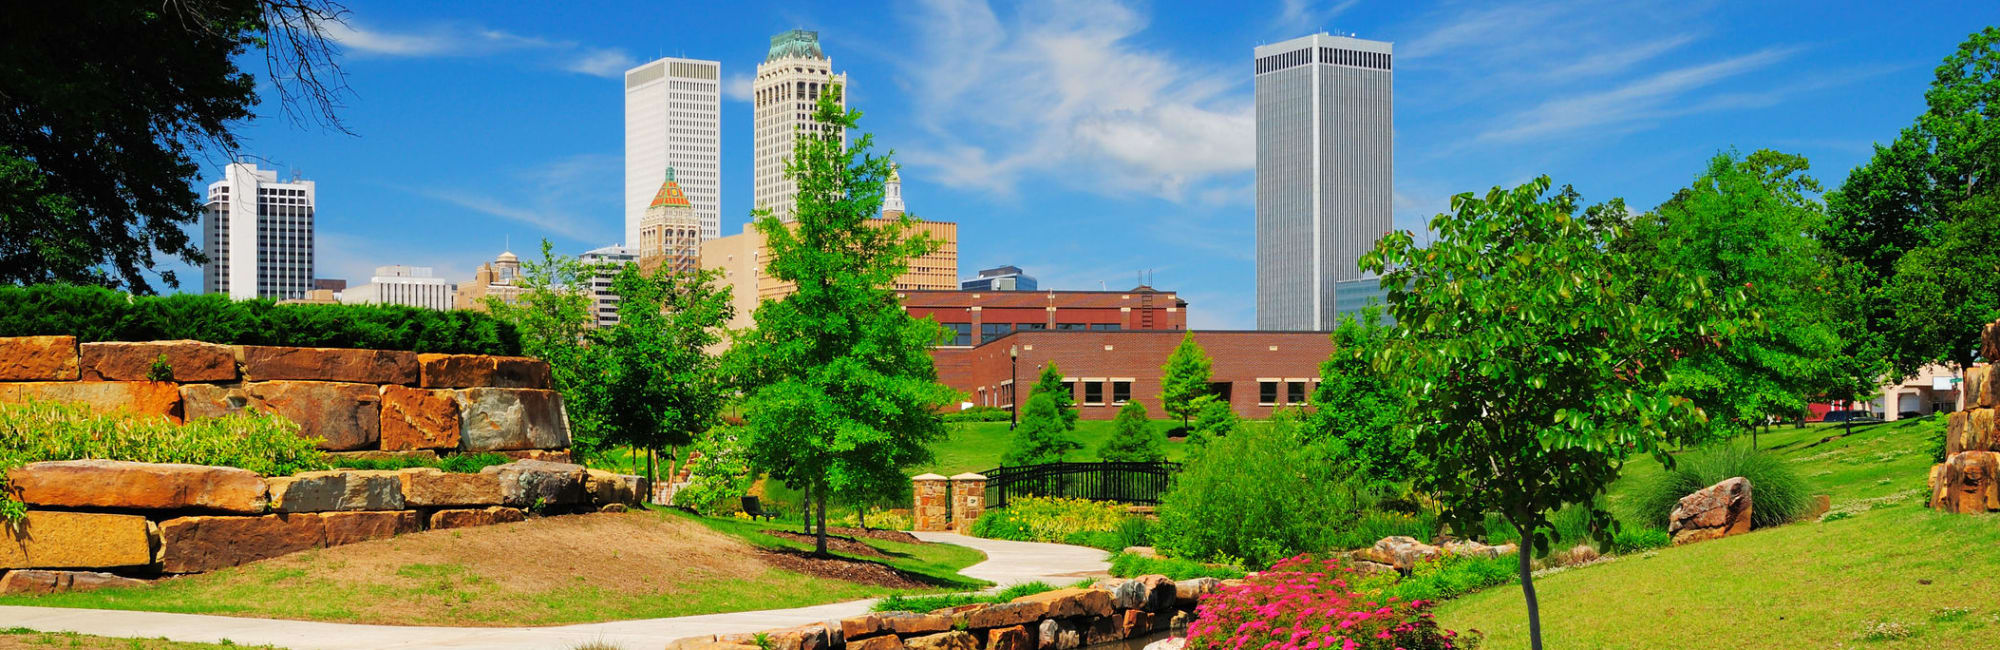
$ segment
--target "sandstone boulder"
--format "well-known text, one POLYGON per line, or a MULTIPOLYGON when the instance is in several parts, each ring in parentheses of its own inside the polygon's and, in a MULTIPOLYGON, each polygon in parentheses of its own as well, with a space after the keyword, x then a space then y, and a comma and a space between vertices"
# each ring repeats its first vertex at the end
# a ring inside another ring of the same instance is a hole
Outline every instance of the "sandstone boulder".
POLYGON ((638 504, 648 492, 647 483, 643 476, 625 475, 601 470, 589 469, 586 476, 587 489, 591 502, 599 504, 638 504))
POLYGON ((481 387, 547 389, 551 387, 550 367, 541 360, 528 357, 514 357, 449 354, 419 354, 418 358, 421 368, 421 385, 428 388, 477 388, 481 387))
POLYGON ((1142 610, 1125 610, 1119 618, 1118 623, 1118 633, 1121 638, 1132 638, 1152 632, 1154 613, 1142 610))
POLYGON ((574 457, 568 449, 531 449, 529 450, 506 450, 495 452, 512 460, 533 460, 560 463, 574 463, 574 457))
POLYGON ((1752 486, 1744 477, 1733 477, 1693 493, 1681 499, 1670 516, 1669 531, 1676 545, 1714 539, 1748 532, 1752 525, 1752 486))
POLYGON ((1026 625, 1018 625, 988 630, 985 650, 1035 650, 1034 637, 1030 634, 1026 625))
POLYGON ((394 451, 372 450, 353 450, 355 451, 327 452, 328 457, 338 460, 390 461, 415 465, 434 465, 441 458, 435 450, 416 450, 394 451))
POLYGON ((1175 582, 1175 598, 1177 606, 1184 609, 1192 608, 1196 605, 1200 597, 1219 592, 1220 588, 1220 581, 1212 577, 1199 577, 1175 582))
POLYGON ((29 511, 22 520, 0 527, 0 568, 111 568, 144 566, 152 563, 158 538, 156 527, 144 517, 135 515, 49 511, 29 511))
POLYGON ((892 634, 874 636, 863 639, 847 639, 845 645, 846 650, 902 650, 906 648, 900 637, 892 634))
POLYGON ((293 380, 415 385, 420 377, 416 353, 403 351, 265 346, 238 346, 244 379, 251 381, 293 380))
POLYGON ((1480 542, 1468 540, 1450 540, 1439 547, 1446 554, 1465 557, 1486 558, 1493 558, 1513 554, 1517 549, 1515 544, 1488 545, 1480 542))
POLYGON ((94 412, 103 413, 123 412, 143 416, 162 416, 179 423, 182 413, 180 393, 176 384, 168 382, 129 381, 107 382, 62 381, 58 382, 24 382, 0 383, 0 403, 48 402, 81 403, 94 412))
POLYGON ((1978 407, 1989 408, 2000 406, 2000 380, 2000 372, 1995 371, 1996 366, 1990 364, 1981 366, 1975 366, 1964 371, 1965 402, 1968 408, 1978 407))
POLYGON ((547 390, 499 388, 473 388, 455 392, 459 407, 461 448, 473 452, 567 448, 571 442, 566 413, 559 393, 547 390))
POLYGON ((401 510, 406 507, 398 471, 337 469, 301 473, 293 476, 268 479, 272 509, 277 512, 313 512, 401 510))
POLYGON ((500 483, 503 504, 519 508, 577 504, 584 503, 587 471, 580 465, 534 461, 517 461, 512 463, 484 468, 480 473, 495 475, 500 483))
POLYGON ((1092 646, 1119 641, 1124 638, 1122 631, 1122 616, 1109 617, 1093 619, 1086 619, 1080 622, 1081 642, 1086 646, 1092 646))
POLYGON ((863 615, 841 619, 838 623, 842 638, 850 641, 878 634, 884 630, 881 618, 872 614, 863 615))
POLYGON ((1067 618, 1081 616, 1109 616, 1114 609, 1111 593, 1103 590, 1084 588, 1065 588, 1024 596, 1014 599, 1015 603, 1030 602, 1041 603, 1051 618, 1067 618))
POLYGON ((967 632, 954 630, 940 633, 909 638, 904 641, 905 646, 913 650, 979 650, 977 639, 967 632))
POLYGON ((321 515, 325 530, 325 545, 330 547, 392 537, 398 535, 423 531, 424 518, 417 511, 368 511, 364 512, 329 512, 321 515))
POLYGON ((966 629, 988 629, 1033 623, 1043 617, 1047 610, 1043 603, 1032 601, 1018 601, 1006 603, 992 604, 970 609, 955 615, 955 627, 966 629), (960 620, 964 625, 957 625, 960 620))
POLYGON ((230 346, 191 340, 85 343, 80 346, 81 378, 87 381, 151 381, 155 361, 164 357, 171 375, 161 379, 178 382, 201 382, 234 381, 238 376, 234 349, 230 346))
POLYGON ((1352 555, 1354 559, 1374 562, 1389 565, 1401 571, 1407 572, 1421 562, 1439 557, 1443 552, 1440 548, 1422 542, 1414 538, 1405 536, 1390 536, 1376 542, 1372 547, 1355 551, 1352 555))
POLYGON ((1932 478, 1933 495, 1932 504, 1934 508, 1948 512, 1967 513, 1981 513, 2000 508, 2000 464, 2000 453, 1985 451, 1966 451, 1949 456, 1945 462, 1934 467, 1932 478))
POLYGON ((438 510, 431 515, 429 527, 434 530, 484 526, 525 521, 525 513, 520 509, 496 506, 479 509, 450 509, 438 510))
POLYGON ((380 445, 383 450, 457 449, 460 444, 460 428, 457 403, 452 391, 420 389, 388 384, 380 388, 380 445))
POLYGON ((2000 320, 1994 323, 1988 324, 1982 328, 1981 345, 1981 357, 1990 360, 2000 360, 2000 320))
POLYGON ((275 514, 260 516, 201 516, 170 519, 159 524, 161 570, 170 573, 188 573, 205 572, 325 546, 325 526, 318 514, 275 514))
POLYGON ((73 381, 79 379, 79 358, 77 340, 72 336, 29 336, 25 337, 0 337, 0 381, 73 381))
POLYGON ((0 594, 42 595, 74 591, 86 591, 104 588, 146 586, 150 581, 124 577, 104 572, 25 569, 6 571, 5 576, 0 576, 0 594))
POLYGON ((1140 585, 1144 595, 1140 608, 1146 611, 1157 612, 1172 609, 1177 596, 1175 583, 1163 575, 1144 575, 1132 580, 1140 585))
POLYGON ((1037 628, 1037 639, 1038 647, 1042 650, 1072 650, 1081 646, 1082 642, 1082 637, 1080 629, 1072 623, 1065 622, 1052 618, 1043 620, 1037 628))
POLYGON ((908 612, 884 612, 878 614, 884 627, 897 634, 902 635, 928 634, 952 629, 954 619, 949 615, 923 614, 908 612))
POLYGON ((309 381, 266 381, 249 383, 244 386, 254 407, 281 415, 301 426, 301 436, 322 439, 319 448, 336 451, 377 447, 380 436, 380 398, 377 387, 369 384, 309 381))
POLYGON ((444 472, 438 469, 425 467, 400 470, 398 475, 405 504, 409 507, 480 507, 501 505, 503 500, 499 474, 487 473, 473 474, 444 472))
POLYGON ((741 633, 719 634, 716 638, 717 643, 725 644, 748 645, 752 647, 764 647, 767 643, 769 650, 829 650, 831 646, 831 639, 825 626, 821 624, 810 624, 801 626, 766 631, 758 633, 741 633), (764 638, 764 642, 760 644, 756 638, 761 634, 764 638))
POLYGON ((1149 595, 1149 588, 1140 584, 1135 580, 1123 579, 1110 579, 1097 581, 1091 588, 1106 592, 1110 595, 1112 606, 1117 609, 1137 609, 1144 605, 1149 595))
POLYGON ((238 468, 101 460, 34 462, 8 471, 6 478, 20 501, 29 505, 74 508, 158 510, 192 509, 260 515, 268 505, 266 484, 258 474, 238 468))

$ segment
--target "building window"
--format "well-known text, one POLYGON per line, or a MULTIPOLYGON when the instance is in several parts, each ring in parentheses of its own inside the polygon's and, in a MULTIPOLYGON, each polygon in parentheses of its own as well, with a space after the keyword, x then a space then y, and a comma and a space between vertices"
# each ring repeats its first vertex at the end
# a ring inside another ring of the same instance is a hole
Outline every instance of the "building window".
POLYGON ((1007 335, 1011 330, 1011 324, 1003 323, 983 323, 981 326, 981 343, 987 343, 1007 335))
POLYGON ((1071 381, 1065 381, 1061 383, 1061 389, 1063 396, 1068 398, 1073 403, 1075 399, 1075 382, 1071 381))
POLYGON ((1098 323, 1089 325, 1092 331, 1119 331, 1122 327, 1118 324, 1112 323, 1098 323))
POLYGON ((1084 404, 1089 405, 1103 405, 1104 401, 1103 388, 1103 383, 1094 381, 1084 383, 1084 404))
POLYGON ((1287 403, 1292 404, 1303 404, 1306 400, 1305 382, 1287 382, 1287 403))
POLYGON ((1112 397, 1113 403, 1121 405, 1130 400, 1131 392, 1132 382, 1128 381, 1113 381, 1112 397))
POLYGON ((1276 403, 1278 392, 1278 382, 1267 381, 1259 382, 1259 405, 1272 405, 1276 403))
POLYGON ((1020 323, 1015 326, 1016 331, 1039 331, 1046 330, 1047 328, 1045 323, 1020 323))
POLYGON ((941 336, 942 345, 963 346, 971 346, 971 323, 944 323, 943 326, 944 330, 941 336))
POLYGON ((1086 330, 1088 325, 1080 323, 1058 323, 1055 328, 1059 331, 1073 331, 1086 330))

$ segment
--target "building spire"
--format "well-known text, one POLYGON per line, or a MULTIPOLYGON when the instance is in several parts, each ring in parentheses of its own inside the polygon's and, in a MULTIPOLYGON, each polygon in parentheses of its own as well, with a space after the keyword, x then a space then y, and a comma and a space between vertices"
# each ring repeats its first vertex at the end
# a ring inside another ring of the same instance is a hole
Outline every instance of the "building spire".
POLYGON ((893 218, 902 216, 906 210, 902 196, 899 169, 900 165, 892 165, 890 174, 884 186, 884 195, 881 213, 884 218, 893 218))

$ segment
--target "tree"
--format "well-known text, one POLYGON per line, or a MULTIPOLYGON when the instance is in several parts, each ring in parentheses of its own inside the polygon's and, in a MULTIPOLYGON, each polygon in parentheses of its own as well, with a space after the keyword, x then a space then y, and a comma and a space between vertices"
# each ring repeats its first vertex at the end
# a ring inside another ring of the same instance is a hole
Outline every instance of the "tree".
POLYGON ((1052 395, 1045 393, 1035 393, 1026 403, 1019 424, 1014 430, 1008 451, 1002 456, 1003 465, 1016 466, 1058 462, 1062 461, 1065 455, 1083 447, 1068 435, 1052 395))
POLYGON ((1171 354, 1163 368, 1161 383, 1161 396, 1162 408, 1169 414, 1182 420, 1182 429, 1186 428, 1189 420, 1196 412, 1193 402, 1196 398, 1211 393, 1210 382, 1213 362, 1192 336, 1192 332, 1185 332, 1181 342, 1171 354))
POLYGON ((1425 459, 1413 452, 1406 431, 1400 427, 1406 394, 1388 374, 1377 370, 1374 362, 1388 344, 1392 329, 1380 321, 1381 308, 1369 307, 1358 320, 1352 316, 1342 318, 1331 337, 1335 350, 1320 366, 1320 382, 1312 396, 1313 412, 1306 417, 1306 427, 1315 443, 1324 447, 1327 455, 1359 477, 1370 481, 1400 483, 1424 472, 1425 459))
POLYGON ((1888 337, 1903 342, 1898 369, 1902 375, 1915 372, 1918 360, 1940 360, 1953 364, 1961 373, 1973 364, 1982 326, 2000 319, 2000 246, 1996 246, 1996 233, 2000 233, 2000 194, 1955 203, 1953 219, 1942 228, 1935 241, 1899 258, 1895 276, 1879 293, 1886 307, 1899 315, 1889 323, 1888 337))
POLYGON ((1204 446, 1219 438, 1225 437, 1237 431, 1241 425, 1241 421, 1229 403, 1212 394, 1198 397, 1191 403, 1196 414, 1187 430, 1186 439, 1188 444, 1198 447, 1204 446))
POLYGON ((1617 227, 1594 227, 1578 217, 1572 193, 1549 196, 1550 179, 1542 177, 1510 191, 1495 187, 1482 199, 1468 193, 1453 197, 1450 212, 1432 218, 1433 243, 1420 248, 1409 231, 1389 233, 1361 261, 1361 268, 1381 274, 1397 329, 1395 344, 1384 349, 1376 363, 1407 374, 1412 395, 1406 420, 1413 452, 1432 461, 1432 469, 1417 477, 1417 488, 1438 500, 1443 521, 1461 534, 1481 534, 1488 514, 1497 514, 1515 529, 1523 543, 1518 566, 1533 647, 1541 648, 1539 618, 1528 549, 1546 554, 1554 533, 1550 514, 1568 504, 1585 509, 1595 538, 1606 542, 1615 524, 1598 499, 1631 454, 1649 454, 1670 464, 1660 444, 1701 421, 1699 408, 1667 391, 1665 373, 1676 352, 1714 345, 1730 333, 1719 330, 1743 301, 1739 290, 1709 291, 1703 279, 1674 271, 1647 284, 1647 291, 1682 299, 1657 301, 1677 309, 1661 309, 1637 295, 1629 265, 1608 247, 1617 227))
POLYGON ((495 317, 514 324, 521 338, 522 354, 544 360, 550 366, 552 383, 563 399, 572 435, 572 450, 586 458, 594 456, 613 440, 616 426, 612 417, 608 390, 614 362, 604 347, 586 344, 593 317, 593 298, 582 290, 596 273, 596 268, 570 257, 554 255, 552 243, 543 239, 541 259, 524 261, 518 280, 521 291, 512 301, 486 297, 486 306, 495 317))
MULTIPOLYGON (((201 216, 201 198, 190 187, 198 173, 197 152, 233 154, 238 144, 232 128, 253 115, 259 83, 236 65, 237 58, 254 49, 266 54, 268 88, 275 88, 288 115, 300 104, 330 126, 341 128, 333 113, 343 87, 324 28, 342 19, 346 9, 325 0, 108 0, 10 5, 0 33, 0 97, 6 97, 7 110, 0 111, 0 283, 62 282, 124 288, 141 295, 155 292, 143 274, 154 269, 156 254, 198 265, 208 261, 184 228, 201 216)), ((158 278, 168 287, 180 286, 175 272, 161 271, 158 278)))
POLYGON ((766 300, 755 310, 756 325, 738 337, 729 364, 746 392, 746 441, 751 464, 774 478, 810 491, 817 510, 816 551, 826 553, 825 510, 829 495, 854 503, 888 481, 907 481, 903 470, 930 458, 929 445, 945 435, 937 411, 960 396, 938 382, 928 349, 940 336, 935 323, 910 317, 898 303, 892 285, 910 260, 935 248, 936 242, 915 231, 908 215, 879 225, 869 222, 880 214, 883 186, 893 167, 889 157, 871 155, 872 136, 863 135, 848 147, 842 134, 856 132, 860 112, 840 109, 841 85, 829 84, 813 112, 814 121, 829 128, 801 133, 784 173, 797 184, 795 223, 783 223, 767 212, 757 213, 755 226, 766 238, 769 255, 766 271, 778 281, 793 284, 794 291, 780 300, 766 300))
POLYGON ((721 330, 733 313, 729 289, 713 283, 719 271, 703 269, 679 274, 665 264, 645 273, 638 264, 628 263, 620 267, 610 290, 620 298, 617 324, 589 332, 589 344, 600 347, 610 369, 606 392, 609 441, 647 452, 649 477, 656 477, 652 463, 659 450, 689 445, 695 436, 714 427, 731 390, 722 376, 719 360, 708 349, 721 341, 721 330))
POLYGON ((1138 400, 1126 401, 1115 416, 1112 424, 1113 432, 1100 447, 1097 453, 1100 460, 1108 462, 1159 462, 1165 460, 1165 434, 1152 427, 1145 407, 1138 400))
POLYGON ((1033 387, 1030 396, 1046 393, 1051 396, 1063 422, 1065 430, 1074 432, 1079 415, 1072 389, 1064 383, 1062 374, 1055 362, 1051 361, 1043 367, 1036 383, 1033 387))

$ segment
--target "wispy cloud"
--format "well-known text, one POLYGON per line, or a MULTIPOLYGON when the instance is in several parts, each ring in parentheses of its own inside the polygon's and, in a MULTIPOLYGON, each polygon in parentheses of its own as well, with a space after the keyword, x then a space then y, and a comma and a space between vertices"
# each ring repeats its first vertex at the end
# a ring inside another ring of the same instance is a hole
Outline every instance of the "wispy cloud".
POLYGON ((1485 141, 1514 142, 1557 133, 1597 130, 1603 127, 1628 128, 1638 124, 1668 116, 1743 106, 1741 101, 1684 102, 1686 94, 1733 77, 1770 66, 1791 57, 1799 48, 1771 48, 1710 63, 1672 69, 1611 88, 1552 99, 1530 109, 1502 119, 1496 126, 1480 134, 1478 138, 1485 141))
POLYGON ((1328 27, 1327 21, 1342 14, 1357 5, 1360 0, 1343 0, 1336 2, 1316 3, 1310 0, 1281 0, 1280 9, 1273 21, 1273 27, 1285 38, 1295 37, 1300 34, 1328 27))
POLYGON ((584 74, 608 78, 620 78, 626 70, 633 68, 638 62, 632 55, 622 50, 613 48, 589 50, 584 52, 565 66, 567 70, 584 74))
POLYGON ((466 25, 438 25, 410 31, 393 31, 368 28, 350 20, 329 25, 328 32, 333 41, 350 54, 361 56, 396 57, 463 57, 486 56, 509 52, 532 52, 544 58, 545 62, 567 71, 614 79, 638 62, 633 56, 622 49, 588 47, 575 42, 520 35, 500 30, 466 25))
POLYGON ((753 79, 752 75, 741 73, 728 75, 723 81, 721 90, 725 98, 736 101, 747 102, 751 101, 753 90, 753 79))
POLYGON ((612 224, 601 215, 617 213, 613 199, 581 203, 572 197, 618 197, 620 157, 608 154, 581 154, 560 159, 513 173, 497 187, 484 190, 442 189, 438 186, 401 188, 411 193, 478 213, 528 226, 539 231, 527 235, 555 235, 587 243, 609 243, 619 240, 623 223, 612 224))

